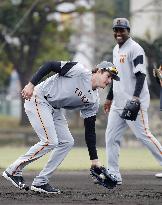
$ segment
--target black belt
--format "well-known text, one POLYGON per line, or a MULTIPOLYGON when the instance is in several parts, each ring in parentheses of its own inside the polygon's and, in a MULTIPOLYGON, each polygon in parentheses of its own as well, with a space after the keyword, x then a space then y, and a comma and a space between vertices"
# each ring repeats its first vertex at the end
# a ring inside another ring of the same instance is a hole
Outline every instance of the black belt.
MULTIPOLYGON (((54 109, 61 109, 59 108, 52 106, 54 109)), ((44 97, 47 101, 47 96, 45 96, 44 97)))

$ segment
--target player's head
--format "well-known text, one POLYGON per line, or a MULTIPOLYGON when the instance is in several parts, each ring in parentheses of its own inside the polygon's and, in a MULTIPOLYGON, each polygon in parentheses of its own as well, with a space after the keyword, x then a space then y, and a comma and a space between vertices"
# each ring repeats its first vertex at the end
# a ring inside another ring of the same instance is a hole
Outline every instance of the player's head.
POLYGON ((115 18, 113 21, 113 26, 112 26, 114 34, 114 37, 119 45, 121 45, 129 38, 130 30, 130 25, 128 19, 124 18, 115 18))
POLYGON ((101 62, 95 67, 101 70, 101 72, 103 72, 108 71, 110 74, 112 78, 113 79, 117 81, 121 80, 120 79, 117 74, 118 74, 118 71, 114 64, 110 62, 106 61, 103 61, 101 62))
POLYGON ((97 87, 104 88, 113 81, 111 80, 113 79, 118 81, 121 79, 117 76, 118 72, 116 68, 111 62, 103 61, 98 64, 93 72, 93 73, 97 74, 95 76, 95 78, 93 78, 95 82, 97 87))

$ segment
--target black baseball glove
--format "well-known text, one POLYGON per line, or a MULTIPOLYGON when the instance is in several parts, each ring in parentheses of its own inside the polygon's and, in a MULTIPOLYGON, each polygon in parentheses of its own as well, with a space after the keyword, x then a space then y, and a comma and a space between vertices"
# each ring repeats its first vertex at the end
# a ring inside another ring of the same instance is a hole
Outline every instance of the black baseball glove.
POLYGON ((117 183, 117 181, 116 177, 112 174, 108 173, 108 172, 102 165, 101 167, 93 166, 92 168, 91 166, 90 173, 90 174, 94 180, 94 183, 97 184, 101 185, 109 189, 114 189, 112 188, 116 187, 117 183))
POLYGON ((135 121, 137 117, 138 113, 140 109, 140 102, 137 98, 136 100, 128 100, 121 115, 119 116, 122 118, 128 120, 135 121))

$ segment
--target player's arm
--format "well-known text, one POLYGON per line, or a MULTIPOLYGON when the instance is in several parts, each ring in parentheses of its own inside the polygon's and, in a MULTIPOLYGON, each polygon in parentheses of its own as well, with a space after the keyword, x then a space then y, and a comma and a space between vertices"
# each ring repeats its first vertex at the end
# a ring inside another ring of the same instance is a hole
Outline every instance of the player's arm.
POLYGON ((46 63, 42 66, 40 68, 33 76, 30 82, 34 85, 37 85, 40 80, 45 76, 51 72, 54 71, 52 72, 58 73, 62 76, 63 76, 77 63, 75 62, 67 62, 62 68, 61 66, 61 62, 57 61, 51 61, 46 63))
POLYGON ((146 75, 143 73, 142 74, 139 70, 139 72, 135 73, 136 81, 135 88, 133 96, 133 99, 138 99, 141 93, 144 83, 146 75))
POLYGON ((84 119, 85 133, 85 138, 88 149, 89 154, 91 162, 92 162, 90 170, 90 174, 93 178, 94 181, 95 179, 95 183, 97 183, 109 189, 110 189, 114 188, 117 184, 117 181, 115 176, 111 174, 109 174, 105 167, 101 166, 100 162, 99 162, 97 153, 96 144, 96 137, 95 126, 96 116, 91 116, 93 117, 86 118, 84 119))
POLYGON ((61 62, 57 61, 50 61, 41 66, 37 72, 33 75, 30 81, 24 88, 21 93, 23 98, 27 99, 28 100, 30 99, 32 95, 34 90, 34 86, 36 86, 43 78, 44 77, 52 71, 56 73, 58 73, 62 76, 63 76, 76 64, 78 63, 74 62, 68 62, 63 66, 61 68, 61 62))
POLYGON ((104 112, 107 113, 110 111, 111 103, 112 105, 113 95, 113 83, 111 83, 109 91, 107 95, 106 100, 104 104, 104 112))
POLYGON ((143 87, 144 83, 144 82, 146 75, 140 72, 138 72, 135 74, 136 78, 136 83, 134 93, 132 99, 133 100, 128 100, 125 106, 121 115, 119 116, 122 118, 128 120, 135 121, 137 117, 138 113, 140 109, 140 104, 139 97, 143 87))
POLYGON ((138 115, 138 113, 140 109, 140 103, 139 99, 141 92, 143 88, 144 83, 146 75, 145 63, 144 52, 142 48, 141 47, 137 47, 137 48, 133 50, 134 57, 132 61, 133 65, 133 73, 135 74, 136 82, 134 92, 131 100, 128 100, 126 104, 120 117, 127 120, 135 121, 138 115))
POLYGON ((146 66, 145 53, 142 47, 138 45, 136 45, 132 50, 131 57, 132 55, 132 60, 133 72, 135 75, 136 80, 135 89, 133 95, 133 99, 139 99, 139 97, 141 93, 144 83, 146 75, 146 66))
POLYGON ((92 167, 93 165, 100 166, 100 164, 98 158, 96 146, 96 135, 95 126, 96 116, 92 116, 84 119, 85 133, 85 139, 87 146, 89 154, 90 159, 92 163, 92 167))

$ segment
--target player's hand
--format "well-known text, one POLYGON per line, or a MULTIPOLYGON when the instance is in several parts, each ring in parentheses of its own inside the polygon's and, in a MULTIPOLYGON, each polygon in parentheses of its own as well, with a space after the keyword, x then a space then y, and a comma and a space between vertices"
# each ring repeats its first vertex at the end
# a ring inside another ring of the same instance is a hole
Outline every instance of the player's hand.
POLYGON ((21 92, 23 98, 27 100, 30 100, 33 94, 34 88, 34 86, 30 81, 24 88, 21 92))
POLYGON ((153 69, 153 76, 156 77, 157 77, 155 69, 153 69))
POLYGON ((101 165, 100 161, 98 160, 100 159, 93 159, 95 160, 91 160, 91 166, 93 166, 100 167, 101 165))
POLYGON ((138 102, 139 98, 139 97, 134 96, 133 95, 132 100, 136 101, 137 100, 138 102))
POLYGON ((104 108, 103 106, 104 110, 104 113, 108 113, 110 110, 112 102, 112 100, 109 100, 107 99, 104 104, 104 108))

